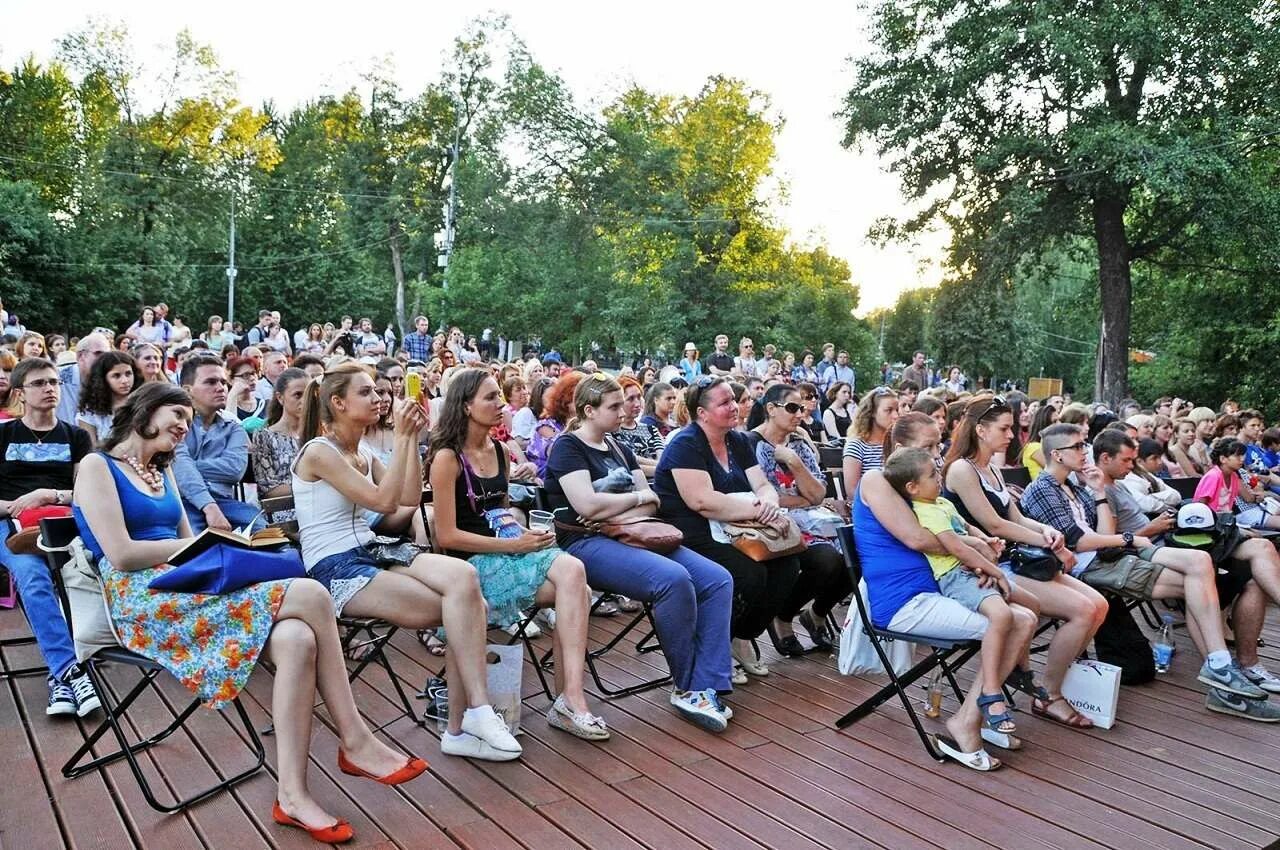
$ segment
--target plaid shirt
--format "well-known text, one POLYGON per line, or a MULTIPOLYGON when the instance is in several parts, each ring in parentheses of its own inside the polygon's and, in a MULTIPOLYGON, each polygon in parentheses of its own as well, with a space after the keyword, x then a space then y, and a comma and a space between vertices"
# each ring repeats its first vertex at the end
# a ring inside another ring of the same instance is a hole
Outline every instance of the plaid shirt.
MULTIPOLYGON (((1078 522, 1065 493, 1055 477, 1046 470, 1025 489, 1020 502, 1021 511, 1028 517, 1051 526, 1062 533, 1069 548, 1073 549, 1084 533, 1078 522)), ((1077 484, 1068 478, 1065 486, 1071 488, 1083 507, 1085 518, 1090 528, 1096 530, 1098 519, 1093 495, 1087 488, 1077 484)))
POLYGON ((405 336, 402 347, 409 355, 411 359, 419 360, 425 363, 431 359, 431 346, 433 338, 431 334, 421 334, 415 330, 405 336))

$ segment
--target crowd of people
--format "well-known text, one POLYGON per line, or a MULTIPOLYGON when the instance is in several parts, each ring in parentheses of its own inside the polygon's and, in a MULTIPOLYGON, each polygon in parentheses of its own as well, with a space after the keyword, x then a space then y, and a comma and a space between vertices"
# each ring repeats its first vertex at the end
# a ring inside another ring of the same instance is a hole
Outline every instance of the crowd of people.
MULTIPOLYGON (((589 360, 571 369, 557 353, 504 361, 455 327, 433 333, 422 315, 402 341, 373 331, 369 319, 309 326, 290 336, 269 309, 242 335, 214 316, 198 334, 159 303, 119 335, 104 327, 72 340, 25 331, 0 351, 0 512, 19 522, 32 508, 66 508, 98 565, 114 630, 125 646, 160 663, 212 708, 235 698, 265 651, 275 663, 273 713, 279 750, 278 822, 302 827, 321 840, 345 840, 351 829, 308 794, 305 769, 314 691, 320 691, 340 732, 342 770, 393 785, 427 769, 378 743, 356 711, 344 669, 334 615, 374 617, 431 635, 430 649, 444 656, 452 710, 440 746, 445 755, 497 761, 519 758, 522 749, 486 695, 485 646, 489 627, 551 630, 556 691, 545 719, 552 727, 584 740, 605 741, 611 729, 587 697, 584 681, 589 616, 649 606, 670 671, 672 711, 706 730, 723 731, 734 717, 724 695, 771 670, 754 648, 766 631, 784 657, 835 647, 834 612, 854 591, 835 529, 851 521, 874 625, 895 631, 983 642, 975 684, 938 739, 942 752, 973 770, 1000 766, 984 745, 1015 749, 1019 727, 1004 699, 1006 685, 1030 694, 1034 715, 1079 730, 1092 725, 1061 693, 1066 670, 1089 646, 1114 598, 1182 600, 1210 710, 1259 721, 1280 721, 1280 684, 1256 654, 1267 606, 1280 600, 1280 557, 1267 535, 1280 527, 1280 431, 1228 400, 1217 411, 1174 398, 1107 406, 966 389, 956 369, 945 378, 919 369, 858 394, 848 354, 829 344, 797 354, 742 338, 734 356, 723 333, 705 358, 691 341, 678 364, 605 373, 589 360), (224 596, 149 591, 147 586, 186 539, 206 528, 254 530, 267 521, 253 498, 291 495, 306 578, 263 582, 224 596), (1166 480, 1191 475, 1214 530, 1233 525, 1231 544, 1212 552, 1175 541, 1182 500, 1166 480), (1029 643, 1043 618, 1055 620, 1041 672, 1032 670, 1029 643), (537 488, 557 510, 551 526, 530 521, 537 488), (1044 553, 1034 574, 1010 554, 1021 547, 1044 553), (1025 467, 1029 483, 1022 491, 1004 478, 1011 467, 1025 467), (843 458, 838 472, 823 463, 824 449, 843 458)), ((42 559, 7 545, 18 525, 3 524, 0 562, 13 574, 49 673, 48 715, 86 715, 101 707, 76 652, 42 559)))

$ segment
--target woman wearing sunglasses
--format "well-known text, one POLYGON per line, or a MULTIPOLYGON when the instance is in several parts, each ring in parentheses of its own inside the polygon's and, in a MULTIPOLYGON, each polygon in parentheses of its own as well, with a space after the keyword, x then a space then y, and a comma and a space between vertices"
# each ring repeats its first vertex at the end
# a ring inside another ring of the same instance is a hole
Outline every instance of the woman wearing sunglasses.
POLYGON ((826 481, 816 449, 803 428, 808 412, 800 388, 775 384, 764 395, 765 421, 751 433, 756 440, 755 453, 760 468, 776 491, 779 504, 799 526, 804 534, 807 547, 799 556, 800 576, 773 623, 778 639, 778 650, 788 655, 800 655, 806 651, 793 632, 792 621, 798 618, 816 649, 829 652, 833 647, 832 636, 825 622, 833 607, 852 592, 851 579, 835 543, 834 530, 841 520, 838 514, 826 504, 826 481))
MULTIPOLYGON (((1049 548, 1068 571, 1059 573, 1050 581, 1038 581, 1019 574, 1016 582, 1039 602, 1042 615, 1062 621, 1051 639, 1040 686, 1035 683, 1028 656, 1010 674, 1007 684, 1021 690, 1047 705, 1050 694, 1059 694, 1068 667, 1088 645, 1109 610, 1105 599, 1095 590, 1068 573, 1076 560, 1057 529, 1023 515, 1004 481, 998 465, 992 460, 998 453, 1006 451, 1013 438, 1014 418, 1012 410, 1003 397, 993 395, 970 402, 953 433, 953 440, 943 468, 946 493, 965 520, 990 535, 1012 542, 1049 548)), ((1047 714, 1054 721, 1078 727, 1076 711, 1069 704, 1059 700, 1048 707, 1047 714)))

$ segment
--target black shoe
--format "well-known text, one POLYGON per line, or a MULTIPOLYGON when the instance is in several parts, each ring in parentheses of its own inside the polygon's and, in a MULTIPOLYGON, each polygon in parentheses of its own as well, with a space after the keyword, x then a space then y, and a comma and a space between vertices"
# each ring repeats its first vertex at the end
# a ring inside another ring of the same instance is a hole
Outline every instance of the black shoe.
POLYGON ((100 700, 87 673, 79 664, 73 666, 63 675, 63 680, 70 688, 74 695, 77 705, 76 714, 80 717, 84 717, 91 713, 100 709, 101 705, 100 700))
POLYGON ((833 650, 834 646, 831 636, 824 619, 820 619, 814 616, 810 608, 806 607, 799 614, 797 618, 800 624, 808 633, 815 649, 828 652, 833 650))
POLYGON ((806 651, 803 646, 795 635, 789 635, 778 639, 777 648, 780 653, 786 656, 795 657, 805 655, 806 651))
POLYGON ((74 693, 69 685, 60 679, 50 677, 47 682, 48 688, 48 699, 46 714, 50 716, 65 715, 75 715, 77 710, 77 704, 74 693))

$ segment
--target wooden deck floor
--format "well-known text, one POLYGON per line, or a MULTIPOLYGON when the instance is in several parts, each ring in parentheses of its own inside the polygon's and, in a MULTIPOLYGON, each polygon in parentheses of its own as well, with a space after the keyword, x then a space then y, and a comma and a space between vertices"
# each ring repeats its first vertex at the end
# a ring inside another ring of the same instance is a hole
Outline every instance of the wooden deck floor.
MULTIPOLYGON (((843 733, 833 729, 833 720, 878 686, 874 681, 839 676, 830 657, 779 661, 770 677, 741 688, 728 699, 736 715, 725 735, 706 734, 675 717, 662 690, 598 705, 615 733, 611 742, 594 746, 550 729, 540 716, 547 702, 540 694, 526 699, 523 759, 499 766, 443 757, 435 735, 400 719, 385 734, 431 762, 431 771, 403 788, 391 789, 341 775, 336 769, 336 739, 328 725, 316 723, 310 780, 319 799, 353 823, 357 847, 593 848, 926 848, 1254 848, 1272 846, 1280 835, 1280 728, 1206 713, 1202 689, 1193 682, 1196 655, 1185 638, 1171 674, 1153 685, 1122 689, 1119 725, 1109 731, 1073 732, 1021 713, 1016 716, 1027 745, 994 774, 980 775, 927 758, 895 700, 843 733)), ((272 824, 274 744, 268 740, 268 770, 183 814, 163 817, 147 807, 123 764, 69 782, 58 769, 82 738, 78 723, 46 719, 44 680, 26 678, 0 684, 0 848, 301 848, 314 846, 304 834, 272 824)), ((168 787, 190 792, 212 776, 199 751, 213 753, 232 769, 248 757, 231 726, 217 714, 199 711, 193 721, 195 738, 179 734, 146 761, 168 787)), ((604 658, 608 678, 622 685, 663 667, 659 654, 635 655, 629 647, 604 658)), ((396 716, 387 682, 373 673, 356 690, 366 716, 380 723, 396 716)), ((394 665, 417 686, 437 663, 407 635, 396 643, 394 665)), ((268 723, 271 677, 261 669, 252 678, 245 701, 259 726, 268 723)), ((26 626, 17 612, 0 612, 0 638, 23 634, 26 626)), ((1263 655, 1275 670, 1280 666, 1280 626, 1271 625, 1263 655)), ((4 650, 3 663, 12 669, 37 658, 31 647, 4 650)), ((620 620, 592 619, 592 639, 603 640, 622 626, 620 620)), ((134 713, 137 721, 159 720, 161 707, 154 696, 134 713)), ((181 701, 181 689, 169 679, 166 698, 181 701)), ((526 694, 537 689, 531 669, 526 668, 526 694)))

